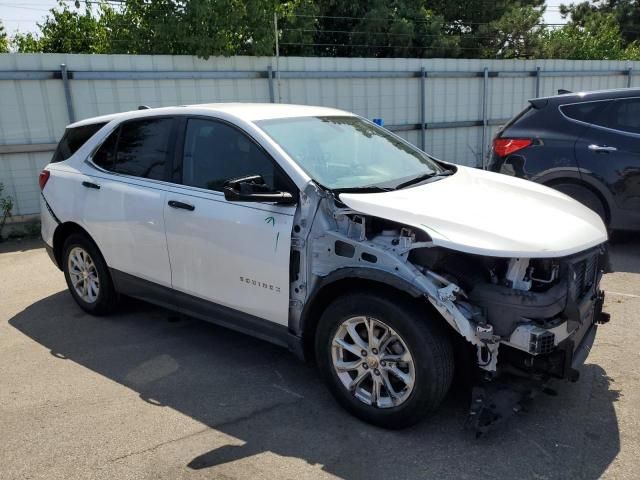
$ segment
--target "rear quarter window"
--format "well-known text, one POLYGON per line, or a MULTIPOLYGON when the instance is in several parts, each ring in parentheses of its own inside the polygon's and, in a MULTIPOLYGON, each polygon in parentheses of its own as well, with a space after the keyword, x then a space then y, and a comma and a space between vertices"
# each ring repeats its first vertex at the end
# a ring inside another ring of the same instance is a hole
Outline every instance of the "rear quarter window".
POLYGON ((55 151, 52 161, 52 163, 61 162, 68 159, 98 131, 107 123, 106 122, 102 123, 90 124, 72 128, 67 128, 55 151))
POLYGON ((599 113, 611 102, 605 101, 600 101, 596 102, 587 102, 563 105, 560 108, 561 112, 567 117, 571 119, 587 123, 593 123, 599 113))

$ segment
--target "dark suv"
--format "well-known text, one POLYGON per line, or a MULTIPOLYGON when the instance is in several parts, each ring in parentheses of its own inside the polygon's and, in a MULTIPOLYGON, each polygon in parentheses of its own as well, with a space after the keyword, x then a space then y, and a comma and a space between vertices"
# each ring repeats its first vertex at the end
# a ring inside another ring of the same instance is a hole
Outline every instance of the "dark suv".
POLYGON ((494 139, 489 166, 491 170, 531 180, 554 188, 574 198, 599 213, 611 230, 640 230, 640 89, 620 89, 566 94, 530 100, 528 106, 500 130, 494 139))

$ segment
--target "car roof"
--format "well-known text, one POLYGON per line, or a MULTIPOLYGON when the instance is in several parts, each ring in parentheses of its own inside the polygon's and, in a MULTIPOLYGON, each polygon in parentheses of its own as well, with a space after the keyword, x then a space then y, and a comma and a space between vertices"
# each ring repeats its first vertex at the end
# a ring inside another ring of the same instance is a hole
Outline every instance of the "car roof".
POLYGON ((612 89, 591 91, 579 92, 574 92, 538 98, 530 100, 531 103, 535 103, 541 105, 545 105, 549 103, 558 105, 586 101, 591 101, 612 99, 634 97, 640 96, 640 88, 621 88, 619 89, 612 89))
POLYGON ((162 115, 218 113, 230 115, 239 119, 251 122, 270 119, 319 116, 355 116, 352 113, 332 108, 315 106, 288 104, 260 103, 210 103, 170 107, 150 108, 106 115, 86 119, 73 123, 67 127, 71 128, 98 123, 104 123, 119 119, 129 119, 162 115))

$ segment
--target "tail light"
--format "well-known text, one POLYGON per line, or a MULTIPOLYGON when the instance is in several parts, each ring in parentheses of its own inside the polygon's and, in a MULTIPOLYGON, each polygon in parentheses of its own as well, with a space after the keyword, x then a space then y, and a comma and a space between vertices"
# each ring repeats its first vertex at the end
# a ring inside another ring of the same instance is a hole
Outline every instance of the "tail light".
POLYGON ((509 155, 529 146, 532 144, 532 139, 521 138, 517 139, 511 138, 495 138, 493 146, 494 151, 498 156, 503 158, 509 155))
POLYGON ((50 176, 50 172, 47 170, 42 170, 40 174, 39 175, 39 185, 41 190, 43 190, 50 176))

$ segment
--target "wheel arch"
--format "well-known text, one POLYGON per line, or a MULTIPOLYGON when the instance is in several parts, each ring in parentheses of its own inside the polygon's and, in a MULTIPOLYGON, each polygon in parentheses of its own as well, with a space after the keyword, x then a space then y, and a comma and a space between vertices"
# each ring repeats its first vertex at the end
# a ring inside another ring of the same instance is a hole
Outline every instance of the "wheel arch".
MULTIPOLYGON (((409 282, 382 270, 370 268, 343 268, 333 272, 320 280, 306 302, 301 315, 298 331, 302 338, 305 360, 314 360, 314 343, 318 323, 322 314, 332 299, 351 293, 362 292, 378 292, 382 295, 392 296, 419 303, 423 298, 423 292, 409 282)), ((425 299, 423 303, 426 308, 432 308, 429 302, 425 299)))
POLYGON ((559 177, 543 182, 543 185, 553 188, 556 186, 564 184, 569 184, 581 187, 594 194, 600 201, 605 211, 606 215, 607 225, 610 225, 612 221, 612 211, 611 204, 601 189, 590 183, 581 179, 573 177, 559 177))
POLYGON ((76 223, 70 221, 59 224, 54 232, 53 239, 53 254, 56 264, 61 271, 62 269, 62 259, 64 243, 69 236, 73 234, 81 234, 85 236, 100 250, 96 243, 88 232, 83 227, 76 223))

